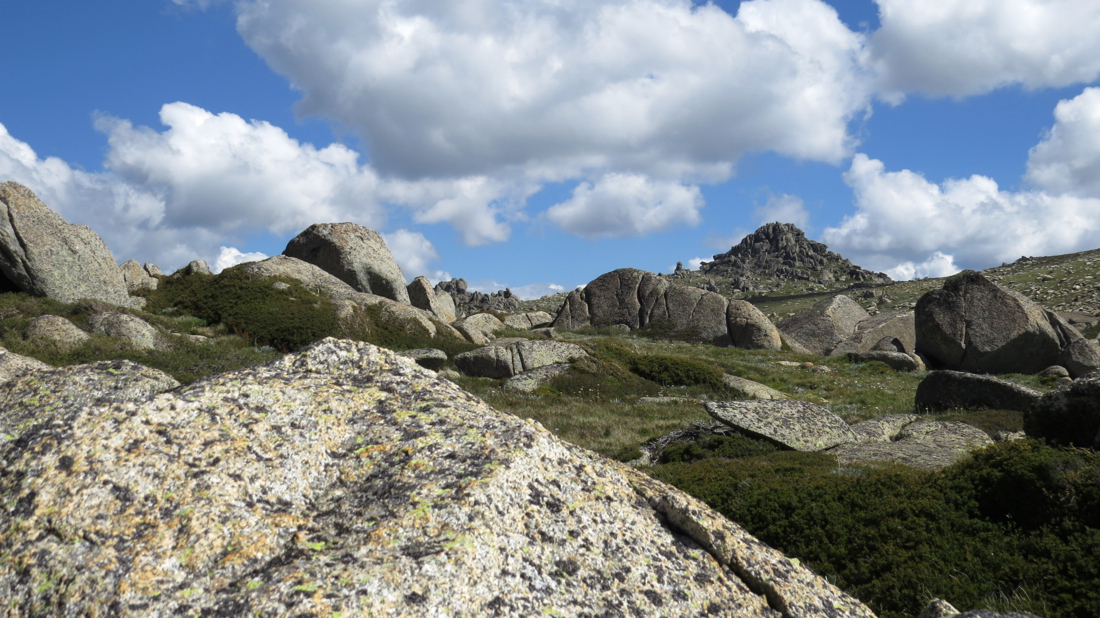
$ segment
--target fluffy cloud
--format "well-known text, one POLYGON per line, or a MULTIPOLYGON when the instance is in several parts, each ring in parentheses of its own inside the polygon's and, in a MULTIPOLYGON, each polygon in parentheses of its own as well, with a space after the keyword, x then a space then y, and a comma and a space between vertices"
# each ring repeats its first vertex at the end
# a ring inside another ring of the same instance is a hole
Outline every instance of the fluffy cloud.
POLYGON ((520 286, 512 289, 513 293, 519 298, 523 300, 531 300, 567 291, 565 287, 561 285, 552 283, 536 283, 520 286))
POLYGON ((585 238, 639 236, 664 230, 676 225, 697 225, 700 220, 699 210, 703 207, 703 198, 698 187, 686 186, 673 182, 654 182, 640 175, 609 174, 594 184, 585 182, 576 187, 571 199, 551 207, 546 214, 551 222, 565 231, 585 238))
POLYGON ((1100 0, 875 0, 879 6, 881 28, 873 33, 869 47, 886 96, 898 100, 905 92, 918 91, 933 95, 967 96, 984 93, 1009 84, 1020 84, 1029 89, 1093 82, 1100 74, 1100 0))
POLYGON ((772 222, 791 223, 805 230, 809 221, 809 213, 805 210, 803 200, 799 197, 786 194, 770 196, 765 204, 754 209, 753 218, 761 225, 772 222))
POLYGON ((429 269, 429 264, 439 259, 439 255, 433 244, 420 232, 414 232, 404 229, 400 229, 390 233, 384 233, 383 237, 391 253, 403 272, 407 282, 418 276, 426 276, 433 284, 443 280, 451 280, 451 275, 445 271, 429 269))
POLYGON ((1051 255, 1093 248, 1100 229, 1100 199, 1046 193, 1038 191, 1016 192, 1001 191, 993 179, 976 175, 969 178, 948 180, 938 185, 911 171, 887 172, 883 163, 858 153, 844 178, 855 193, 857 210, 837 227, 824 230, 823 239, 830 247, 864 266, 880 270, 900 268, 899 274, 912 267, 914 276, 921 276, 919 268, 932 269, 944 267, 945 259, 936 253, 948 254, 963 268, 984 268, 1025 255, 1051 255))
POLYGON ((1077 97, 1059 102, 1054 112, 1056 123, 1041 142, 1030 151, 1026 179, 1050 192, 1100 198, 1100 88, 1087 88, 1077 97))
POLYGON ((222 246, 214 264, 213 272, 218 273, 226 269, 239 264, 264 260, 270 257, 265 254, 258 252, 244 253, 234 247, 228 247, 222 246))
POLYGON ((936 251, 925 262, 918 264, 911 262, 905 262, 887 270, 886 274, 895 280, 903 281, 918 278, 931 278, 946 277, 961 271, 955 264, 953 256, 936 251))

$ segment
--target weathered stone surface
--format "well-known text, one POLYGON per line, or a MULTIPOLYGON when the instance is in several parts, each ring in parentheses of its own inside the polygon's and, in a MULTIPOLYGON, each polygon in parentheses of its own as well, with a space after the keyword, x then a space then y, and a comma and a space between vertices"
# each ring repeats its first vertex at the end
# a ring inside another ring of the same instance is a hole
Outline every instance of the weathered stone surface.
POLYGON ((1053 365, 1038 373, 1040 376, 1047 377, 1070 377, 1068 370, 1064 367, 1057 365, 1053 365))
POLYGON ((508 289, 500 290, 490 293, 468 290, 467 282, 462 278, 438 282, 434 288, 438 294, 447 296, 455 307, 454 313, 458 316, 462 317, 486 311, 511 312, 518 310, 521 300, 508 289))
POLYGON ((552 325, 555 328, 566 330, 573 330, 591 325, 591 318, 583 289, 574 290, 568 294, 552 325))
POLYGON ((537 328, 544 327, 555 321, 552 315, 542 311, 536 311, 513 314, 505 316, 503 323, 508 327, 519 330, 531 330, 537 328))
POLYGON ((0 292, 19 290, 35 296, 43 296, 67 303, 86 298, 98 300, 124 307, 136 306, 129 296, 126 284, 110 251, 99 236, 88 227, 70 224, 40 201, 32 191, 17 182, 0 182, 0 292))
POLYGON ((303 260, 319 267, 347 283, 358 291, 377 295, 406 304, 410 302, 403 273, 390 252, 383 238, 374 230, 352 223, 313 224, 289 242, 283 254, 303 260))
POLYGON ((435 291, 426 277, 418 276, 406 287, 411 304, 415 307, 427 311, 447 323, 453 323, 456 319, 453 310, 453 301, 450 312, 444 305, 439 302, 435 291))
POLYGON ((906 372, 921 371, 925 369, 923 362, 914 354, 908 354, 900 352, 880 351, 869 351, 849 354, 849 358, 855 362, 861 363, 875 361, 884 363, 896 371, 906 372))
POLYGON ((904 425, 892 443, 876 443, 870 442, 841 444, 825 452, 837 457, 840 464, 883 462, 899 463, 916 467, 935 469, 951 465, 963 458, 971 451, 993 443, 992 439, 984 432, 972 426, 959 422, 918 421, 904 425))
POLYGON ((550 364, 566 363, 574 359, 588 356, 584 349, 575 344, 556 341, 508 338, 497 340, 487 346, 458 355, 454 360, 456 365, 465 375, 498 379, 506 378, 550 364))
POLYGON ((544 384, 556 377, 565 373, 570 369, 571 365, 567 363, 552 363, 516 375, 508 379, 504 385, 505 389, 529 393, 535 391, 544 384))
POLYGON ((1040 618, 1034 614, 1023 612, 1012 612, 1004 614, 999 613, 989 610, 973 610, 960 613, 956 608, 946 601, 939 599, 933 599, 924 609, 921 613, 918 618, 1040 618))
POLYGON ((807 355, 814 354, 811 350, 780 330, 780 335, 783 347, 797 354, 803 354, 807 355))
POLYGON ((722 379, 725 386, 737 392, 746 399, 773 400, 779 400, 788 399, 787 395, 777 390, 757 382, 728 374, 724 374, 722 379))
POLYGON ((183 275, 183 276, 199 274, 202 275, 213 275, 212 271, 206 261, 201 259, 190 261, 185 267, 184 267, 174 274, 183 275))
POLYGON ((130 260, 119 266, 120 271, 129 292, 144 289, 157 289, 159 280, 149 275, 145 269, 140 264, 134 260, 130 260))
POLYGON ((910 353, 914 353, 916 349, 915 317, 913 312, 881 314, 860 321, 856 326, 856 332, 850 337, 838 344, 829 354, 835 355, 873 351, 877 349, 910 353), (885 340, 890 342, 889 349, 885 349, 885 340))
POLYGON ((1079 332, 1055 314, 1046 310, 1017 292, 997 285, 976 272, 966 272, 947 279, 942 289, 929 292, 919 298, 916 309, 916 346, 933 364, 933 368, 951 369, 979 373, 1037 373, 1046 367, 1057 364, 1065 366, 1074 378, 1100 367, 1100 350, 1083 338, 1079 332))
POLYGON ((709 402, 704 406, 711 417, 749 435, 767 439, 789 449, 801 451, 821 451, 836 445, 854 441, 856 436, 842 419, 827 409, 808 402, 789 400, 774 401, 751 401, 709 402))
POLYGON ((451 295, 447 293, 433 290, 437 304, 440 308, 444 315, 457 316, 457 312, 456 305, 451 295))
POLYGON ((799 343, 814 354, 825 356, 834 350, 839 344, 855 335, 859 324, 871 316, 852 299, 844 295, 837 295, 818 302, 810 308, 781 321, 778 325, 779 330, 799 343))
POLYGON ((752 304, 742 300, 730 300, 727 310, 727 326, 732 345, 739 348, 750 349, 772 349, 777 350, 782 348, 782 340, 779 332, 775 325, 758 309, 752 304))
POLYGON ((455 322, 451 325, 470 342, 480 345, 486 345, 496 338, 496 333, 506 328, 505 324, 493 315, 488 313, 478 313, 455 322))
POLYGON ((422 367, 435 371, 439 370, 446 362, 448 358, 445 352, 441 350, 429 348, 408 350, 398 353, 402 356, 411 359, 422 367))
POLYGON ((306 288, 317 293, 323 293, 334 299, 353 299, 359 292, 345 282, 315 265, 296 258, 283 255, 277 255, 261 261, 247 263, 240 267, 247 273, 260 276, 271 277, 286 277, 300 281, 306 288))
MULTIPOLYGON (((7 442, 27 436, 28 432, 41 431, 51 433, 50 425, 67 422, 72 412, 85 407, 106 403, 126 403, 178 387, 179 383, 168 374, 125 360, 97 362, 60 368, 44 367, 25 371, 0 385, 0 435, 7 436, 7 442)), ((21 448, 22 444, 6 444, 0 447, 0 456, 9 456, 12 449, 21 448)), ((4 519, 10 513, 0 513, 0 520, 4 519)))
POLYGON ((52 342, 62 349, 69 350, 78 347, 89 338, 89 335, 67 319, 59 316, 49 315, 43 315, 32 319, 25 337, 29 340, 46 340, 52 342))
POLYGON ((1100 448, 1100 370, 1077 379, 1067 386, 1062 387, 1055 391, 1042 395, 1025 414, 1024 427, 1026 435, 1043 438, 1058 445, 1072 445, 1084 448, 1100 448))
POLYGON ((36 359, 13 353, 3 348, 0 348, 0 384, 21 376, 28 373, 46 370, 52 370, 53 367, 36 359))
POLYGON ((138 317, 122 313, 101 312, 89 316, 87 325, 90 332, 124 339, 136 348, 143 349, 155 349, 161 346, 161 337, 157 329, 138 317))
POLYGON ((0 461, 0 487, 12 505, 0 512, 0 595, 11 615, 32 615, 41 607, 63 607, 75 616, 276 615, 397 615, 530 616, 544 613, 610 615, 631 608, 648 615, 794 616, 872 617, 866 607, 690 497, 639 472, 559 440, 536 423, 500 413, 410 361, 366 344, 326 340, 273 362, 206 379, 176 391, 123 403, 54 406, 48 417, 39 409, 0 461))
POLYGON ((981 375, 945 370, 936 370, 929 373, 918 386, 915 397, 915 405, 918 410, 937 411, 984 408, 1025 411, 1041 397, 1042 393, 1032 389, 1002 380, 993 376, 981 375))
POLYGON ((143 268, 149 276, 163 276, 162 270, 155 264, 147 262, 143 264, 143 268))
POLYGON ((858 423, 851 426, 852 431, 856 434, 858 443, 889 443, 894 441, 904 427, 922 419, 917 415, 887 415, 858 423))

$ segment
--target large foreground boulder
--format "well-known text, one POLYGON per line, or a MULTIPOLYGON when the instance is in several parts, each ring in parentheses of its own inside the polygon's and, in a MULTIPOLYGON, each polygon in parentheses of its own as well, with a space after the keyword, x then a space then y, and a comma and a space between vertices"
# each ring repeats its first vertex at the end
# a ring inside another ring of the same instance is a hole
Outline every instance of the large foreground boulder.
POLYGON ((1037 373, 1052 365, 1065 366, 1074 378, 1100 368, 1100 349, 1061 318, 1015 291, 999 286, 979 273, 968 271, 947 279, 941 290, 929 291, 918 300, 915 314, 916 344, 919 352, 926 356, 933 368, 948 369, 977 373, 1037 373))
POLYGON ((121 403, 68 405, 53 398, 48 384, 39 389, 38 413, 17 429, 0 464, 0 490, 6 498, 0 516, 0 596, 9 615, 31 616, 64 608, 67 616, 365 616, 704 615, 758 617, 872 617, 866 606, 754 538, 695 499, 630 468, 561 441, 536 423, 500 413, 408 359, 368 345, 328 339, 270 363, 208 378, 178 390, 121 403))
POLYGON ((1024 428, 1027 435, 1044 438, 1053 443, 1066 446, 1071 445, 1084 448, 1100 448, 1100 370, 1077 379, 1067 386, 1043 395, 1025 414, 1024 428))
POLYGON ((358 291, 377 295, 406 304, 410 302, 403 273, 394 259, 383 238, 374 230, 352 223, 313 224, 289 242, 283 254, 311 263, 349 284, 358 291))
POLYGON ((792 400, 758 400, 750 401, 708 402, 705 407, 711 417, 750 436, 766 439, 784 448, 799 451, 820 451, 841 444, 854 441, 858 438, 843 420, 829 410, 808 402, 792 400))
POLYGON ((983 408, 1020 411, 1025 411, 1041 398, 1042 394, 1038 391, 991 376, 946 370, 936 370, 929 373, 918 386, 915 396, 915 405, 918 410, 936 412, 959 409, 976 409, 983 408))
POLYGON ((0 291, 22 291, 35 296, 43 296, 67 303, 73 303, 80 299, 93 299, 124 307, 137 306, 138 300, 129 296, 128 287, 109 249, 94 231, 85 226, 70 224, 40 201, 31 190, 17 183, 8 181, 0 184, 0 291))

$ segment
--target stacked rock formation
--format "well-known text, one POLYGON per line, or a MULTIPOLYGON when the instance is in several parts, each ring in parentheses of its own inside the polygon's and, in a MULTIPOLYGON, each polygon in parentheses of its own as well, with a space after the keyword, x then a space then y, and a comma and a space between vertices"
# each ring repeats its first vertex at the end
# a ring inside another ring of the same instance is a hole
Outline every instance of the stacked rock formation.
POLYGON ((434 288, 437 292, 449 294, 453 299, 457 316, 466 316, 483 311, 514 311, 518 309, 520 304, 520 299, 514 295, 510 289, 506 289, 489 294, 468 290, 468 284, 464 278, 438 282, 434 288))
POLYGON ((16 419, 4 416, 0 487, 7 499, 0 515, 0 594, 10 615, 37 615, 65 608, 65 614, 93 616, 216 615, 220 616, 451 615, 473 616, 598 615, 872 617, 867 607, 686 494, 625 466, 562 441, 536 423, 498 412, 408 359, 366 344, 328 339, 273 362, 212 377, 173 391, 173 383, 123 366, 100 372, 111 388, 85 382, 74 396, 60 386, 70 375, 34 369, 0 386, 0 400, 20 401, 16 419))
POLYGON ((807 239, 803 231, 792 224, 775 222, 762 226, 724 254, 716 254, 713 261, 702 263, 699 270, 705 274, 730 279, 734 289, 749 293, 760 286, 760 280, 800 280, 816 282, 828 285, 842 282, 878 284, 890 283, 891 279, 885 274, 865 270, 839 255, 832 252, 822 243, 807 239))

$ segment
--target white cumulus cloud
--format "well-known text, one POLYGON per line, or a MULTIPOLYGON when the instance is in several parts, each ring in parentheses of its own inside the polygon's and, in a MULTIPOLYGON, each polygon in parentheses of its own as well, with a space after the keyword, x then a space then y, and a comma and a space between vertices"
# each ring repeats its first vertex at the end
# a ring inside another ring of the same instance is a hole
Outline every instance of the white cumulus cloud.
POLYGON ((935 278, 949 276, 961 271, 954 263, 954 257, 936 250, 927 260, 921 263, 905 262, 885 271, 888 276, 897 281, 904 281, 916 278, 935 278))
POLYGON ((700 189, 695 186, 685 186, 675 182, 655 182, 642 175, 609 174, 595 183, 582 183, 575 188, 571 199, 551 207, 546 214, 551 222, 567 232, 587 238, 640 236, 664 230, 677 225, 697 225, 701 219, 699 212, 704 203, 700 189))
POLYGON ((905 92, 919 91, 930 95, 963 97, 988 92, 1003 86, 1017 84, 1029 89, 1065 86, 1076 83, 1088 83, 1100 76, 1100 0, 875 0, 878 5, 881 27, 873 33, 869 48, 887 98, 899 99, 905 92))
POLYGON ((541 298, 545 296, 561 293, 566 291, 565 287, 561 285, 553 283, 534 283, 512 288, 513 293, 522 300, 531 300, 541 298))
POLYGON ((429 264, 438 260, 440 256, 433 244, 422 233, 410 231, 406 229, 399 229, 393 232, 382 234, 388 248, 401 269, 408 282, 418 276, 426 276, 433 284, 443 280, 451 280, 451 275, 444 271, 430 268, 429 264))
POLYGON ((1013 192, 1002 191, 993 179, 977 175, 962 179, 952 179, 936 184, 909 170, 887 172, 882 162, 858 153, 844 178, 856 195, 856 212, 844 218, 840 226, 826 229, 822 238, 830 247, 861 265, 878 270, 885 270, 909 263, 916 273, 916 263, 932 269, 945 262, 935 252, 950 255, 961 268, 985 268, 1026 255, 1051 255, 1093 248, 1100 229, 1100 199, 1086 198, 1035 191, 1013 192))
POLYGON ((802 229, 807 227, 809 220, 809 212, 805 209, 803 200, 799 197, 787 194, 771 195, 765 204, 754 209, 753 218, 761 225, 773 222, 792 223, 802 229))
POLYGON ((266 254, 259 252, 244 253, 234 247, 228 247, 222 246, 214 265, 213 272, 216 274, 221 272, 227 268, 243 263, 260 261, 269 258, 266 254))
POLYGON ((1041 142, 1030 151, 1026 179, 1047 191, 1089 197, 1100 198, 1100 88, 1086 88, 1080 95, 1072 99, 1060 101, 1054 112, 1056 122, 1041 142))

